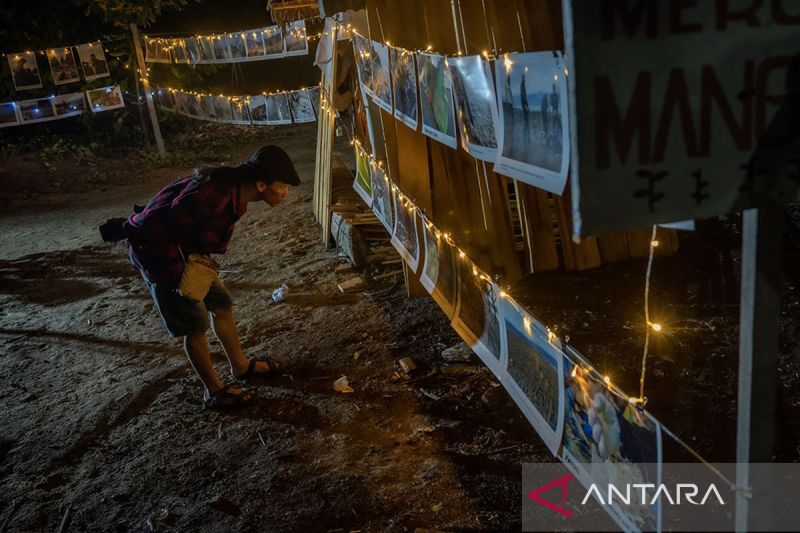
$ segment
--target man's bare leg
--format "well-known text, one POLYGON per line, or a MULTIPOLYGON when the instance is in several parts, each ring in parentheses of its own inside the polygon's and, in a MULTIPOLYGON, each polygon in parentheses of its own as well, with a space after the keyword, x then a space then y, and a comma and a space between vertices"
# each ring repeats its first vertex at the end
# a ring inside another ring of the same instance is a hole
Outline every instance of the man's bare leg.
MULTIPOLYGON (((211 311, 212 327, 217 337, 222 344, 230 365, 232 375, 236 377, 245 373, 248 369, 249 361, 244 355, 240 343, 232 308, 233 306, 211 311)), ((255 368, 255 373, 265 373, 271 370, 267 362, 257 360, 255 368)))
MULTIPOLYGON (((184 348, 187 356, 193 368, 200 378, 205 388, 204 397, 209 398, 217 392, 224 386, 213 367, 205 331, 201 331, 184 336, 184 348)), ((241 389, 229 386, 228 391, 233 394, 238 394, 242 393, 241 389)))

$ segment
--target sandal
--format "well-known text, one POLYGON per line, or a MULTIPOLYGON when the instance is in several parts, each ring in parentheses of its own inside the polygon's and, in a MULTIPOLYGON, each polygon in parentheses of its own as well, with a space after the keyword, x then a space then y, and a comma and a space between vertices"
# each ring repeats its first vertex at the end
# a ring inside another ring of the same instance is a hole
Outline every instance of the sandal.
POLYGON ((249 362, 247 370, 242 374, 234 377, 239 380, 247 380, 252 378, 265 377, 273 375, 279 366, 278 364, 270 360, 264 359, 258 359, 252 358, 249 362), (255 370, 257 362, 266 362, 269 368, 266 372, 259 372, 255 370))
POLYGON ((216 392, 207 397, 203 397, 203 404, 206 409, 225 408, 233 408, 245 406, 251 403, 255 398, 254 394, 243 389, 239 393, 235 393, 230 390, 233 386, 232 383, 224 386, 216 392))

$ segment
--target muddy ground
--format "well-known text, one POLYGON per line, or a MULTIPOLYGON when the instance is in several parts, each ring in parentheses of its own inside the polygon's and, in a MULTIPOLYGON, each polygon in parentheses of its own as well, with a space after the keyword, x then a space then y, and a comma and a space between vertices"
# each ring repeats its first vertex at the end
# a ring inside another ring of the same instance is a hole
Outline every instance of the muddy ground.
MULTIPOLYGON (((165 168, 143 173, 123 161, 114 180, 79 184, 64 177, 51 189, 43 179, 16 178, 20 187, 32 182, 28 195, 0 219, 0 479, 0 524, 7 520, 7 530, 54 530, 68 512, 72 530, 342 531, 357 530, 519 530, 520 463, 552 460, 536 434, 489 372, 473 357, 472 366, 447 367, 440 354, 459 340, 431 298, 407 299, 401 277, 373 283, 360 293, 342 295, 335 286, 353 274, 336 274, 336 252, 324 250, 311 211, 315 125, 266 130, 263 138, 236 149, 233 160, 242 160, 265 141, 280 143, 297 162, 304 182, 281 207, 252 206, 238 225, 229 253, 223 256, 224 281, 234 296, 242 344, 249 355, 270 357, 283 365, 279 373, 260 387, 256 406, 229 414, 202 410, 199 386, 177 341, 168 338, 139 275, 129 264, 121 246, 101 243, 95 227, 107 217, 122 214, 189 168, 165 168), (399 358, 411 357, 419 367, 405 383, 394 376, 399 358), (289 299, 273 304, 269 293, 284 282, 291 286, 289 299), (345 374, 355 392, 347 395, 333 391, 332 382, 345 374)), ((666 318, 667 333, 657 344, 648 379, 648 409, 710 460, 731 460, 734 452, 738 311, 735 286, 703 301, 693 252, 719 244, 719 236, 699 233, 682 237, 682 252, 655 262, 652 295, 655 309, 666 318)), ((640 327, 644 261, 633 261, 580 273, 552 272, 533 277, 513 288, 513 294, 630 393, 636 393, 643 332, 640 327)), ((800 308, 796 278, 786 281, 781 336, 780 416, 787 421, 800 401, 797 331, 800 308)), ((782 423, 778 459, 798 461, 799 428, 782 423)), ((33 160, 4 161, 4 176, 38 172, 33 160)), ((219 343, 211 344, 220 374, 229 377, 219 343)), ((735 242, 738 237, 735 221, 723 229, 735 242)), ((344 160, 352 159, 347 143, 336 149, 344 160)), ((718 267, 705 262, 707 274, 718 267)), ((738 250, 731 257, 738 270, 738 250)), ((797 250, 789 246, 793 265, 797 250)))

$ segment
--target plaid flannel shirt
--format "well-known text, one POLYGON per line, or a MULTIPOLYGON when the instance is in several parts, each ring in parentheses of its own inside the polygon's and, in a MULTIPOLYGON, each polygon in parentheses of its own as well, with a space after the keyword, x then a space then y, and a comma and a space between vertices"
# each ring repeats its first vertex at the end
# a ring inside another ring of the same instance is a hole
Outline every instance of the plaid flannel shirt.
POLYGON ((210 180, 204 183, 193 175, 171 183, 154 196, 140 213, 134 213, 125 221, 124 226, 128 236, 128 255, 134 266, 151 282, 163 282, 177 285, 183 272, 185 257, 192 253, 207 254, 226 252, 237 220, 243 215, 247 208, 247 203, 241 201, 238 183, 222 180, 210 180))

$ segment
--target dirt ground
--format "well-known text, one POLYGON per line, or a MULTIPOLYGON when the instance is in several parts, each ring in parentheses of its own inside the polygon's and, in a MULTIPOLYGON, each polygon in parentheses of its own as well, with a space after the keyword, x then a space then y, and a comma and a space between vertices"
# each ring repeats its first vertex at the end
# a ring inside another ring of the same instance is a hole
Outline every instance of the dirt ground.
MULTIPOLYGON (((518 530, 520 526, 520 463, 553 460, 524 417, 475 356, 469 365, 447 365, 440 352, 459 340, 431 298, 406 298, 402 279, 387 279, 355 294, 341 295, 335 285, 353 274, 336 274, 336 252, 324 249, 311 210, 315 132, 314 125, 265 130, 264 138, 236 149, 234 161, 241 161, 265 141, 281 144, 298 164, 303 181, 286 203, 275 208, 254 204, 238 225, 230 250, 223 258, 223 279, 233 294, 243 345, 250 356, 268 356, 281 364, 280 372, 260 387, 256 406, 227 414, 202 409, 200 387, 177 341, 168 338, 138 273, 129 265, 122 246, 101 243, 95 227, 108 217, 122 215, 189 168, 162 168, 143 174, 135 163, 116 162, 114 179, 78 182, 80 167, 73 168, 51 189, 32 158, 2 162, 0 174, 29 192, 0 218, 0 461, 0 531, 54 530, 68 513, 72 530, 339 531, 362 530, 518 530), (419 365, 408 382, 396 379, 397 360, 409 356, 419 365), (287 301, 274 305, 269 294, 284 282, 291 288, 287 301), (347 375, 354 393, 335 393, 332 382, 347 375)), ((738 277, 719 287, 727 247, 733 272, 739 271, 738 228, 735 220, 708 230, 682 234, 679 254, 655 259, 651 296, 654 314, 664 318, 665 334, 655 340, 647 380, 648 409, 670 429, 711 461, 734 460, 738 350, 738 277)), ((579 273, 552 272, 530 277, 511 289, 516 297, 627 392, 637 393, 643 334, 641 323, 645 261, 637 260, 579 273)), ((800 400, 800 326, 799 213, 795 207, 786 248, 784 296, 780 326, 779 421, 792 421, 800 400)), ((800 426, 780 422, 776 460, 800 460, 800 426)), ((665 459, 686 459, 672 440, 665 439, 665 459)), ((211 344, 220 374, 229 376, 219 343, 211 344)), ((351 161, 350 145, 342 143, 337 155, 351 161)))
MULTIPOLYGON (((531 428, 483 365, 446 371, 440 351, 459 342, 443 315, 429 298, 407 299, 401 278, 373 284, 359 294, 341 295, 335 285, 351 275, 335 274, 336 253, 324 250, 311 210, 315 129, 313 125, 270 130, 263 139, 283 146, 297 163, 304 182, 282 206, 252 205, 238 225, 229 253, 223 256, 224 281, 233 294, 243 346, 250 356, 268 356, 282 364, 280 373, 260 387, 256 406, 230 413, 204 411, 201 405, 201 388, 176 340, 168 338, 138 273, 129 264, 121 244, 102 244, 96 226, 108 217, 122 215, 188 169, 166 168, 141 177, 134 165, 118 164, 119 176, 105 183, 36 193, 0 220, 0 481, 0 523, 9 531, 55 530, 68 513, 72 530, 324 531, 328 530, 519 529, 520 462, 547 460, 548 454, 531 428), (411 356, 419 367, 408 384, 393 378, 398 359, 411 356), (271 303, 270 292, 284 282, 291 288, 286 302, 271 303), (346 374, 355 393, 335 393, 332 382, 346 374)), ((220 375, 230 377, 218 342, 211 345, 220 375)), ((234 160, 243 160, 263 141, 238 149, 234 160)), ((14 163, 34 173, 31 160, 14 163)), ((5 175, 20 171, 5 160, 5 175)))

